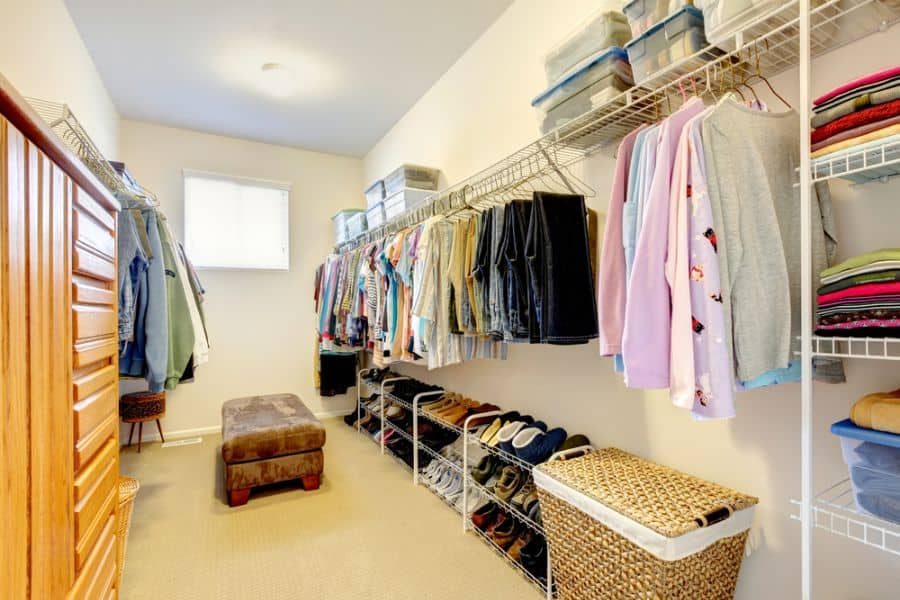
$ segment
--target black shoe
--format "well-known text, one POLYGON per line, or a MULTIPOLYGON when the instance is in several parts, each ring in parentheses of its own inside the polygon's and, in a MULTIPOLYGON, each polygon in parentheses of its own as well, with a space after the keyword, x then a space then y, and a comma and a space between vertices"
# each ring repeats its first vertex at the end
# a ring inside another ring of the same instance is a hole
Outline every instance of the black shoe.
POLYGON ((547 569, 547 551, 546 542, 543 536, 535 535, 527 545, 522 548, 520 555, 520 562, 525 569, 536 578, 542 581, 546 581, 547 569))

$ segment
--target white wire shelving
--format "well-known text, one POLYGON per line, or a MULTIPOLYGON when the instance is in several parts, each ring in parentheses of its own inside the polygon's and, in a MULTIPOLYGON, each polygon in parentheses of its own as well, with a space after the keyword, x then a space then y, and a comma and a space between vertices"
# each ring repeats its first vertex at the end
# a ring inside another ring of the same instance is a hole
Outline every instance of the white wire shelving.
POLYGON ((507 552, 507 551, 493 541, 487 533, 477 528, 473 527, 471 531, 508 564, 538 590, 549 598, 556 597, 551 588, 548 592, 548 585, 537 578, 533 575, 520 563, 512 559, 507 552))
MULTIPOLYGON (((721 45, 729 50, 711 45, 655 74, 641 84, 623 92, 481 171, 434 194, 422 205, 395 217, 383 225, 339 247, 350 247, 359 242, 380 237, 386 232, 422 220, 435 213, 471 205, 478 200, 508 193, 547 175, 558 173, 598 152, 610 149, 622 138, 641 124, 654 121, 678 107, 680 101, 690 93, 715 100, 718 82, 727 79, 735 81, 754 75, 770 78, 799 65, 801 52, 801 0, 791 0, 779 4, 742 27, 721 45)), ((809 11, 810 55, 815 58, 871 34, 885 30, 900 20, 900 4, 895 0, 824 0, 809 11)))
POLYGON ((466 475, 469 479, 469 484, 490 500, 500 506, 506 511, 513 515, 518 521, 544 536, 545 531, 542 525, 534 521, 519 509, 515 507, 512 503, 502 499, 493 491, 476 481, 468 472, 466 475))
POLYGON ((893 136, 877 143, 867 144, 812 160, 813 182, 824 181, 835 178, 845 179, 856 184, 862 184, 874 181, 886 182, 890 178, 900 175, 900 136, 893 136))
POLYGON ((822 357, 845 358, 857 358, 896 361, 900 361, 900 338, 837 337, 812 336, 812 355, 822 357))
MULTIPOLYGON (((895 555, 900 557, 900 525, 865 513, 857 507, 853 495, 852 485, 849 479, 845 479, 824 491, 816 497, 813 506, 813 525, 816 529, 823 530, 835 535, 853 540, 867 546, 895 555)), ((792 499, 791 504, 796 508, 800 506, 800 502, 792 499)), ((799 515, 791 514, 792 519, 799 520, 799 515)))

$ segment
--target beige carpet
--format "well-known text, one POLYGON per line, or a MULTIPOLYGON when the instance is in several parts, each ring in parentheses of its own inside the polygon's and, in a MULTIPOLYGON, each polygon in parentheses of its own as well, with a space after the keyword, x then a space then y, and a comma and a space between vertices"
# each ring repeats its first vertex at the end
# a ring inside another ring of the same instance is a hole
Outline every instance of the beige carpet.
POLYGON ((327 433, 325 477, 320 491, 306 492, 294 487, 253 495, 247 506, 231 509, 225 503, 219 436, 206 436, 200 445, 163 448, 158 444, 146 444, 139 456, 134 448, 122 451, 122 472, 140 479, 129 541, 121 597, 127 600, 216 600, 288 599, 457 600, 461 597, 492 600, 542 598, 541 594, 473 534, 463 534, 460 517, 423 487, 413 487, 410 474, 339 420, 326 421, 327 433))

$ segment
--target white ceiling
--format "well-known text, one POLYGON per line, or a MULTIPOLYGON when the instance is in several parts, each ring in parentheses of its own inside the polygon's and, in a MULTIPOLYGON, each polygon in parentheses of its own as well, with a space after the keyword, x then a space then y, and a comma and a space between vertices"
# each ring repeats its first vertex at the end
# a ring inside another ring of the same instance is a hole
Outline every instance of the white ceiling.
POLYGON ((233 0, 66 0, 69 10, 122 117, 326 152, 363 156, 513 1, 509 0, 260 0, 253 2, 233 0), (290 98, 276 98, 260 87, 261 64, 269 62, 281 63, 290 69, 300 88, 290 98))

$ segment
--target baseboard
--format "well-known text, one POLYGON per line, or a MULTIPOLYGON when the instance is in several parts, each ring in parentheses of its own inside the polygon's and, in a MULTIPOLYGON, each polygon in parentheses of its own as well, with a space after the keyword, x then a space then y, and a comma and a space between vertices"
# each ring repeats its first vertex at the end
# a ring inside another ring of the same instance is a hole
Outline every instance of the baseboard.
MULTIPOLYGON (((167 431, 163 431, 167 440, 181 439, 191 437, 199 437, 221 432, 221 425, 216 425, 207 427, 167 431)), ((160 442, 162 441, 153 422, 145 423, 144 429, 143 442, 160 442)), ((345 410, 326 411, 313 413, 319 419, 324 419, 342 417, 352 412, 356 409, 343 409, 345 410)), ((127 442, 127 433, 120 436, 120 443, 124 446, 127 442)), ((130 425, 124 424, 124 431, 130 430, 130 425)), ((137 432, 135 430, 135 439, 132 444, 137 444, 136 436, 137 432)))

